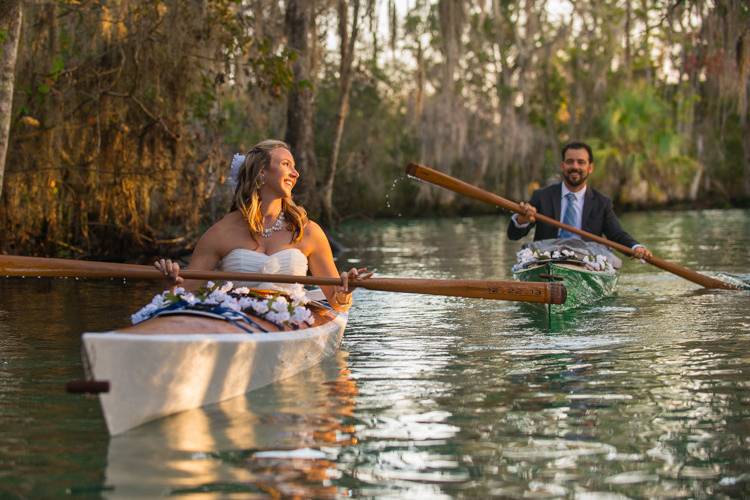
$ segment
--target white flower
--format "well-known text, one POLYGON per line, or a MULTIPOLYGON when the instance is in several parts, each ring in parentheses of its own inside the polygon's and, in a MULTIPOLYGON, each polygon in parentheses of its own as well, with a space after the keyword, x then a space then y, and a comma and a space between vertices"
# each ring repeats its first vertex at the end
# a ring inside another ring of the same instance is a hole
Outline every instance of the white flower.
POLYGON ((534 254, 529 248, 525 248, 517 252, 517 260, 522 263, 525 263, 534 260, 534 254))
POLYGON ((552 253, 552 258, 555 259, 559 259, 561 256, 560 252, 556 250, 552 253))
POLYGON ((249 293, 250 291, 251 290, 247 287, 239 287, 234 290, 234 291, 236 294, 245 295, 249 293))
POLYGON ((251 299, 250 307, 258 314, 266 314, 269 310, 268 302, 265 300, 261 300, 251 299))
POLYGON ((153 305, 157 307, 162 307, 164 303, 165 305, 166 299, 166 292, 163 294, 158 294, 153 297, 149 305, 153 305))
POLYGON ((232 282, 231 281, 227 281, 224 285, 219 288, 219 291, 226 293, 230 292, 234 286, 232 282))
POLYGON ((213 281, 209 281, 206 283, 206 287, 210 289, 211 288, 215 287, 215 283, 213 281))
POLYGON ((238 302, 240 306, 240 308, 244 310, 245 309, 251 308, 254 301, 255 300, 249 297, 241 297, 238 302))
POLYGON ((289 321, 290 317, 291 317, 288 311, 278 312, 271 311, 265 315, 265 319, 273 322, 279 325, 283 325, 284 322, 289 321))
POLYGON ((186 294, 181 296, 182 301, 183 300, 190 305, 193 305, 199 302, 199 300, 194 294, 190 293, 186 293, 186 294))
POLYGON ((288 308, 289 304, 286 298, 282 296, 277 296, 270 305, 272 310, 280 313, 283 312, 288 312, 288 308))
POLYGON ((151 302, 143 307, 131 316, 131 323, 136 324, 150 318, 155 312, 169 304, 169 303, 166 299, 166 294, 169 292, 163 292, 165 293, 155 295, 152 299, 151 302))
POLYGON ((308 308, 300 306, 295 307, 291 316, 291 319, 294 324, 300 325, 306 322, 311 318, 312 314, 308 308))
POLYGON ((230 296, 226 296, 228 297, 222 302, 222 306, 237 312, 241 311, 241 308, 238 300, 230 296))
POLYGON ((293 305, 305 304, 308 302, 305 290, 303 286, 299 284, 297 284, 290 287, 289 292, 290 298, 293 305))

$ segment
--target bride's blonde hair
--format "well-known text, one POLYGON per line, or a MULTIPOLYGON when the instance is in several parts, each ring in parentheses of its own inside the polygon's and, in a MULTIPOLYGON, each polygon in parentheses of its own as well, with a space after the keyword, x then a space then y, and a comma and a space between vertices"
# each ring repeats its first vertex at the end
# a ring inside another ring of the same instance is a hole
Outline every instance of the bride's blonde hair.
MULTIPOLYGON (((238 172, 237 185, 233 197, 231 210, 239 210, 247 222, 253 239, 257 242, 264 229, 263 222, 263 216, 260 209, 261 198, 260 189, 263 184, 263 171, 269 169, 271 165, 271 152, 276 149, 283 148, 289 151, 290 147, 285 142, 277 140, 264 140, 257 144, 247 153, 244 161, 238 172)), ((291 196, 282 200, 282 211, 287 224, 287 228, 292 232, 292 242, 296 242, 301 239, 304 227, 308 221, 307 213, 303 207, 295 204, 291 196)))

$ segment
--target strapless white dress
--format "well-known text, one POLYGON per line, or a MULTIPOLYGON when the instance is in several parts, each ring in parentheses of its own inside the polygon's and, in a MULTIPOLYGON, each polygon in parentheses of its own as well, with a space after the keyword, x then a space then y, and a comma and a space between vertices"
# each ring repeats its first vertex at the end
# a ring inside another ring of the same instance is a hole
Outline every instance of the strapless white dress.
MULTIPOLYGON (((308 268, 307 257, 298 248, 289 248, 281 250, 270 255, 249 249, 238 248, 229 252, 222 260, 220 264, 220 270, 228 272, 239 272, 273 274, 281 274, 306 276, 308 268)), ((255 282, 235 282, 236 285, 254 288, 278 290, 288 292, 298 290, 300 286, 292 284, 263 283, 255 282)))

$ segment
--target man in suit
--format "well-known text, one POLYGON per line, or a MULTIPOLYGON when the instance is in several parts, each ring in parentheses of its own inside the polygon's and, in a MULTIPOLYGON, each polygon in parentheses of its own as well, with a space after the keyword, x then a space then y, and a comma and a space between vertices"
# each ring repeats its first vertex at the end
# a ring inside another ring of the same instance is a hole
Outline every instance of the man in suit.
POLYGON ((602 236, 633 249, 635 258, 651 257, 651 252, 632 238, 621 226, 612 208, 612 200, 587 185, 587 179, 594 169, 593 153, 589 145, 581 142, 571 142, 563 147, 562 154, 561 171, 563 182, 537 190, 533 194, 529 203, 521 202, 525 214, 516 214, 512 217, 507 230, 508 237, 512 240, 517 240, 523 237, 536 225, 534 240, 550 239, 570 237, 579 238, 576 234, 542 223, 536 224, 535 216, 537 212, 593 234, 602 236))

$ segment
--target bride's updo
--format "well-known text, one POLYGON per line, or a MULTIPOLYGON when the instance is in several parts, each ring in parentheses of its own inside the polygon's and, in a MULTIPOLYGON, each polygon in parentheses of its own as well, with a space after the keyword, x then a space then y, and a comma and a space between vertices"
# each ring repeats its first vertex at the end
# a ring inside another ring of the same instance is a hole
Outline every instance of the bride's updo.
MULTIPOLYGON (((263 222, 263 216, 260 209, 261 198, 260 189, 263 183, 262 171, 271 167, 271 153, 274 149, 283 148, 289 151, 290 147, 283 141, 268 139, 257 144, 246 154, 237 176, 237 185, 234 192, 231 210, 239 210, 247 222, 253 239, 257 242, 264 229, 263 222)), ((307 214, 304 208, 296 204, 291 197, 282 199, 282 211, 287 224, 287 229, 292 232, 292 242, 296 242, 301 239, 304 227, 308 220, 307 214)))

